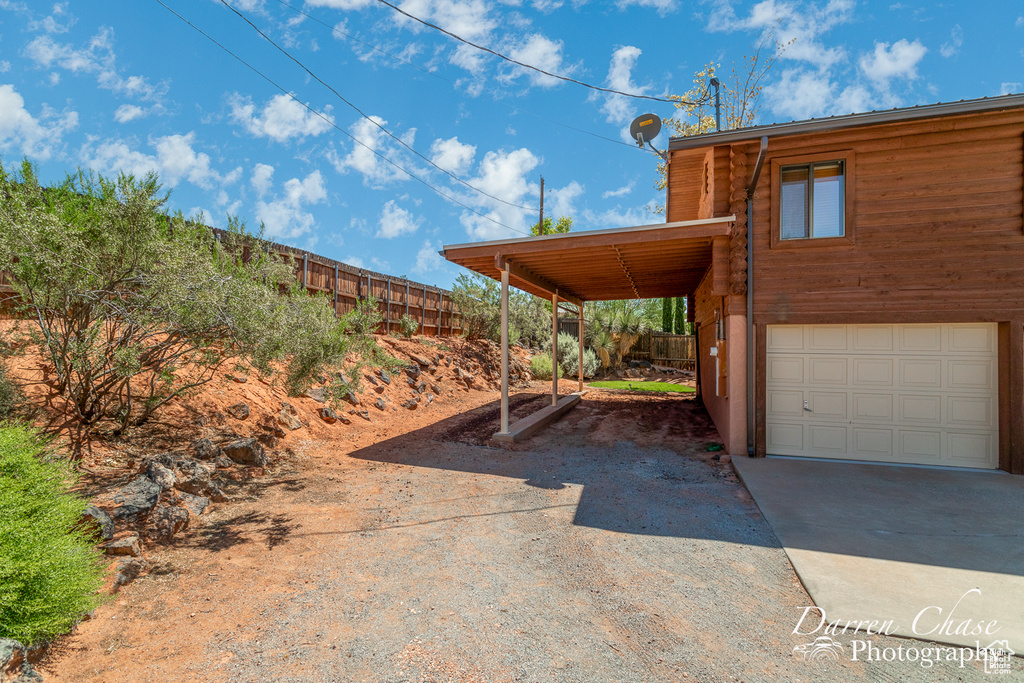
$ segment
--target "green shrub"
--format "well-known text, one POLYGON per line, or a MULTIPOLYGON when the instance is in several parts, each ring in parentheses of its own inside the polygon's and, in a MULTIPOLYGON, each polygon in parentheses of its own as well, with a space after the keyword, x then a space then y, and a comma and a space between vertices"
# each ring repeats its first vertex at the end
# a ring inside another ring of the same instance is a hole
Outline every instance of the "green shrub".
POLYGON ((24 395, 20 387, 13 382, 9 376, 6 366, 0 360, 0 421, 8 419, 19 409, 24 400, 24 395))
POLYGON ((534 356, 531 360, 531 371, 535 379, 542 380, 548 380, 552 378, 553 369, 551 355, 541 353, 534 356))
MULTIPOLYGON (((593 377, 601 365, 596 354, 591 348, 585 348, 583 356, 583 371, 584 377, 593 377)), ((578 376, 578 366, 579 358, 577 349, 574 353, 568 356, 562 365, 564 376, 568 378, 573 378, 578 376)))
POLYGON ((403 315, 398 321, 399 328, 401 336, 405 338, 410 338, 419 330, 419 324, 417 320, 411 316, 407 315, 403 315))
POLYGON ((67 466, 47 459, 47 451, 35 432, 25 427, 0 426, 0 526, 0 637, 11 638, 30 645, 49 640, 71 629, 83 615, 101 602, 97 592, 103 581, 103 566, 87 532, 76 526, 89 503, 67 491, 72 479, 67 466))

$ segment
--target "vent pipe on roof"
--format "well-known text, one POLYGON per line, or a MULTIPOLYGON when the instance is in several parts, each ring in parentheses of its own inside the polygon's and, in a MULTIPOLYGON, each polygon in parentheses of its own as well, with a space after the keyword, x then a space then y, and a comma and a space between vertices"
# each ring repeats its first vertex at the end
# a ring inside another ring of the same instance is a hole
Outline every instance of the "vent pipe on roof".
POLYGON ((721 120, 720 97, 720 80, 714 77, 709 80, 709 85, 715 87, 715 100, 716 122, 716 132, 721 132, 721 120))

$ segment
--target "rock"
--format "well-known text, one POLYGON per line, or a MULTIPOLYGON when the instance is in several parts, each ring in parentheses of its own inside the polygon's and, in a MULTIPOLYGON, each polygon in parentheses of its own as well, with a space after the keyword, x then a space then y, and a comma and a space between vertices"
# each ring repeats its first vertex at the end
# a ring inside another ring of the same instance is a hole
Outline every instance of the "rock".
POLYGON ((312 388, 303 393, 303 397, 304 396, 320 403, 324 403, 326 399, 325 390, 322 388, 316 387, 318 388, 312 388))
POLYGON ((440 395, 441 391, 440 387, 436 384, 431 384, 430 388, 435 394, 440 395))
POLYGON ((381 385, 378 385, 374 387, 374 391, 375 391, 379 394, 383 394, 385 390, 385 387, 381 385))
POLYGON ((178 463, 178 468, 180 475, 174 486, 179 490, 188 493, 196 495, 205 495, 209 493, 212 485, 209 470, 198 462, 193 460, 184 460, 178 463))
POLYGON ((175 486, 176 477, 173 471, 156 460, 150 460, 147 465, 146 470, 146 476, 163 489, 169 489, 175 486))
POLYGON ((179 496, 179 502, 183 508, 189 511, 190 514, 197 516, 202 515, 210 504, 209 497, 193 495, 188 493, 181 493, 179 496))
POLYGON ((247 383, 249 377, 242 375, 234 375, 230 377, 234 382, 242 384, 247 383))
POLYGON ((103 540, 109 540, 113 537, 114 529, 114 522, 106 512, 95 506, 91 506, 84 511, 79 523, 85 530, 91 530, 97 537, 103 540))
POLYGON ((193 442, 192 446, 197 458, 201 460, 211 460, 217 457, 220 452, 220 448, 215 445, 209 438, 202 438, 193 442))
POLYGON ((228 469, 234 466, 235 463, 230 459, 222 455, 217 457, 214 461, 214 463, 217 469, 228 469))
POLYGON ((415 410, 418 406, 418 402, 413 399, 409 399, 402 404, 402 406, 411 410, 415 410))
POLYGON ((412 353, 408 354, 409 358, 418 364, 424 367, 430 366, 432 362, 419 356, 412 353))
POLYGON ((126 556, 139 557, 141 554, 141 547, 139 537, 137 533, 131 533, 119 539, 111 541, 101 546, 101 548, 105 554, 116 556, 126 556))
POLYGON ((318 413, 322 420, 328 424, 332 424, 337 421, 338 417, 334 410, 327 406, 323 406, 318 409, 318 413))
POLYGON ((235 462, 241 464, 262 467, 269 465, 270 461, 264 450, 262 445, 252 437, 238 440, 224 446, 222 450, 226 456, 235 462))
POLYGON ((135 580, 138 576, 146 567, 146 562, 140 558, 132 558, 119 561, 115 576, 114 590, 116 591, 123 586, 128 584, 135 580))
POLYGON ((375 386, 379 386, 377 379, 371 374, 365 374, 364 376, 367 381, 368 381, 375 386))
POLYGON ((427 390, 427 385, 425 381, 421 381, 416 384, 414 388, 417 393, 425 393, 427 390))
POLYGON ((381 369, 378 369, 376 372, 381 381, 386 385, 390 385, 391 382, 391 378, 388 373, 381 369))
POLYGON ((245 402, 241 402, 228 407, 226 410, 229 415, 239 420, 243 420, 249 417, 250 413, 250 408, 245 402))
POLYGON ((190 515, 187 509, 181 507, 161 505, 154 509, 150 516, 153 527, 150 531, 150 536, 155 539, 169 541, 180 531, 188 528, 190 515))
POLYGON ((359 406, 360 404, 359 398, 357 396, 350 388, 343 397, 343 401, 344 400, 354 406, 359 406))
POLYGON ((298 417, 298 411, 291 403, 284 402, 278 417, 278 423, 293 431, 299 429, 303 426, 298 417))
POLYGON ((425 395, 426 403, 429 405, 434 399, 434 398, 433 394, 427 394, 425 395))
POLYGON ((42 683, 43 679, 27 661, 27 650, 22 643, 11 639, 0 638, 0 681, 7 683, 42 683))
POLYGON ((375 405, 378 409, 382 411, 386 409, 386 404, 383 398, 378 397, 376 400, 375 405))
POLYGON ((421 373, 421 371, 419 367, 415 365, 404 367, 404 370, 409 377, 413 379, 418 378, 421 373))
POLYGON ((355 413, 367 421, 371 421, 370 415, 369 415, 368 411, 362 410, 364 411, 354 411, 355 413))
POLYGON ((274 433, 263 433, 256 437, 264 446, 271 449, 276 447, 278 443, 279 439, 274 433))
POLYGON ((351 424, 351 420, 344 414, 336 413, 338 421, 346 425, 351 424))
POLYGON ((162 488, 145 476, 139 476, 115 495, 114 502, 119 506, 114 509, 112 514, 115 519, 134 519, 141 515, 147 515, 157 504, 162 488))

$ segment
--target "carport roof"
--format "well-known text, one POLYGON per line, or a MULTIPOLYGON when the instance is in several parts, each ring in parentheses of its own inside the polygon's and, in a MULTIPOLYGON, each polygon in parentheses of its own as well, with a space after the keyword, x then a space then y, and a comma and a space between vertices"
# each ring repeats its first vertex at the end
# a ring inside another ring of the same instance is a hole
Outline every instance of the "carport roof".
POLYGON ((727 239, 736 216, 612 229, 530 237, 444 246, 440 253, 448 260, 488 277, 500 280, 502 264, 508 263, 511 285, 545 298, 554 293, 571 302, 683 296, 694 292, 716 253, 727 259, 727 239))

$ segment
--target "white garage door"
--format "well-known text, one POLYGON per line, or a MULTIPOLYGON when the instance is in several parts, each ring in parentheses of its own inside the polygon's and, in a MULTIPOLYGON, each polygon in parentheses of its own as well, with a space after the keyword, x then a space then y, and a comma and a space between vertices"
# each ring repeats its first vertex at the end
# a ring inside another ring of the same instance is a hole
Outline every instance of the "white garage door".
POLYGON ((906 325, 779 325, 767 327, 766 409, 767 453, 771 454, 996 469, 998 464, 997 324, 906 325))

